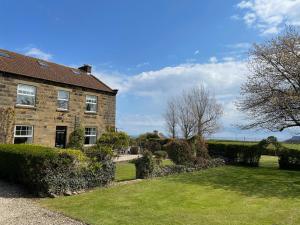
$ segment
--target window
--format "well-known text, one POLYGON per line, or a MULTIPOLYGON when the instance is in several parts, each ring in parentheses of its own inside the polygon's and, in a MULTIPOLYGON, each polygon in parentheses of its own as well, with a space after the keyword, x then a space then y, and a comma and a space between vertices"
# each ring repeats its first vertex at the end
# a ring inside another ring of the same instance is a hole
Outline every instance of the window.
POLYGON ((84 144, 87 145, 91 145, 96 144, 96 137, 97 135, 96 128, 85 128, 85 140, 84 144))
POLYGON ((33 135, 33 128, 32 126, 18 125, 16 127, 15 125, 14 139, 14 143, 17 144, 24 144, 24 143, 28 144, 32 143, 33 135))
POLYGON ((63 110, 68 110, 69 102, 69 92, 67 91, 59 90, 58 93, 58 100, 57 98, 58 105, 58 109, 63 110))
POLYGON ((38 60, 39 61, 37 61, 40 66, 44 67, 48 67, 48 64, 46 62, 38 60))
POLYGON ((97 110, 97 96, 86 96, 86 112, 96 112, 97 110))
POLYGON ((19 84, 17 88, 17 105, 34 106, 35 106, 35 100, 36 88, 33 86, 21 84, 19 84))

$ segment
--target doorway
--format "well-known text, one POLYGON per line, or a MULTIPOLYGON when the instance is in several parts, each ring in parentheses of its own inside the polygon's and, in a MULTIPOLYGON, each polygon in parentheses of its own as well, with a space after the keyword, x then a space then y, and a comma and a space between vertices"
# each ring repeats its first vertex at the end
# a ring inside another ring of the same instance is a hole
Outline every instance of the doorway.
POLYGON ((58 126, 57 125, 56 130, 55 147, 61 148, 65 148, 66 146, 67 127, 65 126, 58 126))

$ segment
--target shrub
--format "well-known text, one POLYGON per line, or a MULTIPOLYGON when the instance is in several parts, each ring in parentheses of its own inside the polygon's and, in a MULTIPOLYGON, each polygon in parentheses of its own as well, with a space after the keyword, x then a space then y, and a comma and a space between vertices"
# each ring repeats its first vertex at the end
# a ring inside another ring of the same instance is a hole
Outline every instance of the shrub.
POLYGON ((166 159, 168 155, 166 151, 157 151, 155 152, 154 153, 155 157, 162 159, 166 159))
POLYGON ((114 150, 118 150, 123 148, 127 148, 129 146, 130 138, 125 132, 106 132, 101 135, 97 142, 98 145, 107 146, 113 149, 114 150))
POLYGON ((152 152, 153 153, 157 151, 161 151, 161 147, 162 148, 160 143, 159 140, 149 140, 145 143, 144 147, 146 147, 144 148, 152 152))
POLYGON ((152 153, 148 151, 145 151, 142 157, 135 160, 136 174, 136 178, 140 179, 144 179, 150 177, 151 177, 152 174, 154 169, 154 163, 152 153))
POLYGON ((291 149, 283 148, 285 149, 281 149, 278 155, 279 159, 279 165, 280 169, 281 169, 300 170, 300 152, 299 150, 291 149))
POLYGON ((189 141, 191 146, 197 157, 208 159, 210 158, 210 154, 209 156, 207 145, 204 139, 205 138, 203 138, 199 136, 195 136, 189 141))
POLYGON ((130 150, 130 154, 136 154, 134 155, 139 154, 139 147, 137 146, 131 146, 130 150))
POLYGON ((167 152, 169 157, 175 164, 180 165, 184 165, 192 162, 193 156, 192 150, 190 146, 186 141, 173 140, 164 146, 167 152))
POLYGON ((84 150, 85 154, 90 158, 95 159, 97 161, 111 160, 114 154, 113 155, 113 151, 111 147, 107 146, 96 145, 96 146, 91 147, 84 150))
POLYGON ((257 145, 245 145, 226 143, 227 144, 221 143, 208 143, 208 147, 209 153, 212 157, 219 158, 223 158, 227 164, 232 164, 256 167, 259 165, 259 161, 262 154, 263 149, 261 146, 257 145))
POLYGON ((75 129, 70 135, 69 139, 68 148, 77 149, 82 150, 84 145, 84 129, 81 127, 77 127, 79 128, 75 128, 75 129))
POLYGON ((0 145, 0 177, 16 183, 20 183, 27 187, 31 193, 43 196, 67 194, 71 194, 77 191, 97 186, 104 185, 112 181, 114 177, 115 167, 114 163, 110 160, 99 162, 90 159, 82 152, 77 150, 59 149, 30 145, 7 145, 0 145))

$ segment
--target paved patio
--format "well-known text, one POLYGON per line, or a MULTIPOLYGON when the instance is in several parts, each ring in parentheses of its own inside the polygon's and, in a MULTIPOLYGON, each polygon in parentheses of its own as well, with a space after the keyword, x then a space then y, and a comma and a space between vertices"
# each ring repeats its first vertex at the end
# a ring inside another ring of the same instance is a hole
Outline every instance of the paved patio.
POLYGON ((119 157, 114 158, 114 162, 121 162, 128 161, 139 158, 140 157, 142 156, 140 155, 133 155, 126 154, 122 155, 117 156, 119 157))

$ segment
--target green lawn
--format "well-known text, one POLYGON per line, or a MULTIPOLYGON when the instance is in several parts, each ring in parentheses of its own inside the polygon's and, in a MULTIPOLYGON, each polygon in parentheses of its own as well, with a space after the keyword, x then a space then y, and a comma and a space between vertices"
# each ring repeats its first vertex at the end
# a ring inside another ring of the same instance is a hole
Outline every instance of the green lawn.
MULTIPOLYGON (((121 181, 132 180, 136 178, 135 166, 133 163, 125 162, 121 162, 116 164, 116 181, 121 181)), ((163 160, 163 165, 171 165, 172 163, 168 158, 167 160, 163 160)))
POLYGON ((51 209, 59 211, 74 218, 82 220, 90 224, 137 224, 141 225, 154 224, 175 224, 236 225, 248 224, 267 225, 277 224, 276 225, 300 224, 300 172, 292 171, 282 171, 277 168, 277 157, 263 156, 260 168, 251 168, 227 166, 190 173, 142 181, 137 183, 116 186, 109 188, 101 188, 76 196, 40 200, 40 204, 51 209))
POLYGON ((126 162, 121 162, 116 164, 116 181, 120 181, 131 180, 136 178, 135 167, 136 166, 132 163, 126 162))

